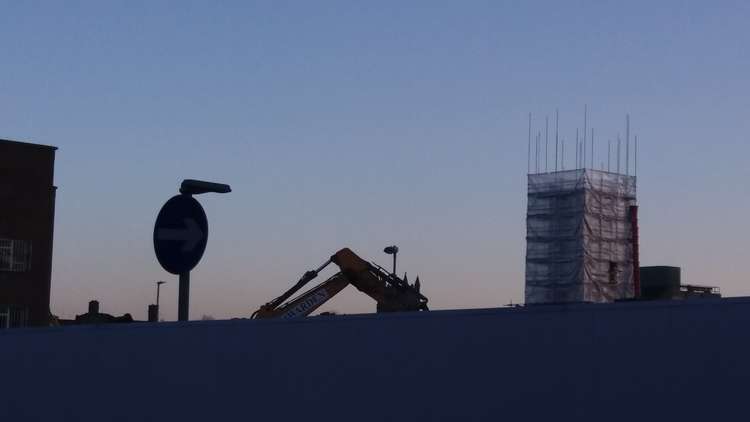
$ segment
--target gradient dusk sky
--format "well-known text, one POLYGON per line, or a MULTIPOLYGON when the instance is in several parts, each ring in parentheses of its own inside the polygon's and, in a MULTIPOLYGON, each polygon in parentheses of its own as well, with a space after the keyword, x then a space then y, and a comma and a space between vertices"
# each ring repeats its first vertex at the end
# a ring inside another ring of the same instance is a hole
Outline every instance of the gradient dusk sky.
MULTIPOLYGON (((103 312, 146 318, 146 306, 154 301, 156 279, 168 280, 162 291, 162 316, 176 319, 177 281, 156 262, 151 243, 155 215, 184 177, 231 183, 232 194, 199 196, 208 215, 211 232, 204 258, 192 275, 191 318, 245 316, 292 285, 304 271, 316 267, 339 248, 348 246, 363 257, 390 266, 382 247, 396 243, 400 248, 399 270, 420 278, 432 309, 490 307, 522 302, 524 277, 527 114, 532 112, 537 129, 559 107, 561 136, 571 140, 582 123, 585 103, 598 140, 596 162, 606 161, 606 140, 624 132, 624 114, 631 113, 631 133, 639 135, 638 167, 642 265, 681 265, 685 283, 718 285, 726 296, 750 295, 747 273, 750 160, 750 2, 675 2, 327 1, 201 2, 0 2, 0 137, 58 146, 55 178, 58 189, 51 310, 64 318, 85 312, 87 301, 98 298, 103 312)), ((374 302, 350 288, 321 309, 349 313, 374 311, 374 302)))

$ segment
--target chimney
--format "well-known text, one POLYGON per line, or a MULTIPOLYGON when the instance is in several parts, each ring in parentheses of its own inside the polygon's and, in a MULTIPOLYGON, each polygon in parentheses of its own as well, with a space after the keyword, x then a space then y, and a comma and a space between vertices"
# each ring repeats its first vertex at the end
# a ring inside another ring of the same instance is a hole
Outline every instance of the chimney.
POLYGON ((148 306, 148 322, 158 322, 158 305, 152 304, 148 306))
POLYGON ((99 303, 97 300, 93 300, 89 302, 88 309, 88 313, 91 314, 98 314, 99 312, 99 303))

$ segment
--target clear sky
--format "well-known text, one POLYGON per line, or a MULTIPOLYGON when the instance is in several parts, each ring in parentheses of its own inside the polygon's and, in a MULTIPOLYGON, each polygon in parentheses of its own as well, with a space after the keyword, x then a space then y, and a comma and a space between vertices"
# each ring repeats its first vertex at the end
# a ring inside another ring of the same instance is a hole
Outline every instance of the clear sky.
MULTIPOLYGON (((277 2, 3 2, 0 17, 0 137, 59 146, 55 178, 58 189, 51 311, 66 318, 85 311, 89 299, 100 299, 102 311, 143 318, 155 295, 154 280, 163 279, 162 316, 176 318, 177 279, 160 269, 150 242, 155 215, 185 177, 231 183, 232 194, 200 196, 210 222, 208 249, 192 277, 191 316, 244 316, 290 287, 303 272, 317 266, 340 247, 348 246, 367 259, 390 265, 382 247, 395 243, 401 248, 399 269, 420 277, 433 309, 488 307, 523 301, 527 113, 534 113, 536 128, 559 107, 561 136, 571 139, 583 124, 583 104, 588 104, 590 125, 602 141, 624 131, 624 113, 631 113, 632 133, 639 135, 639 194, 643 265, 681 265, 685 283, 720 285, 725 295, 750 295, 746 267, 748 257, 750 90, 750 7, 747 2, 650 2, 353 1, 277 2)), ((350 288, 323 309, 345 312, 371 312, 375 303, 350 288)))

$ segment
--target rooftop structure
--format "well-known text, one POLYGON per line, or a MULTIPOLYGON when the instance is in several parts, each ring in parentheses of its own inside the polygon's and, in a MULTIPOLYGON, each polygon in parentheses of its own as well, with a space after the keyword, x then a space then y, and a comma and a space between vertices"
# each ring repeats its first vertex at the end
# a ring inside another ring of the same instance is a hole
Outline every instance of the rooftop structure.
POLYGON ((681 268, 672 266, 649 266, 645 267, 640 267, 641 283, 641 299, 648 300, 672 300, 702 298, 717 298, 721 297, 720 288, 713 286, 686 284, 682 284, 681 277, 681 268))

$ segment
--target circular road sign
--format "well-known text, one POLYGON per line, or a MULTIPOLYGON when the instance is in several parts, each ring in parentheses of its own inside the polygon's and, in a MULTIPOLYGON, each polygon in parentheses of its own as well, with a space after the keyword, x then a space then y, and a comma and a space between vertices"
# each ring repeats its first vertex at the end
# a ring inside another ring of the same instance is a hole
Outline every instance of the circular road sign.
POLYGON ((206 248, 208 233, 208 225, 206 215, 200 203, 191 196, 181 194, 170 198, 161 209, 157 217, 154 229, 153 240, 155 253, 160 264, 167 271, 176 275, 190 271, 198 264, 206 248))

